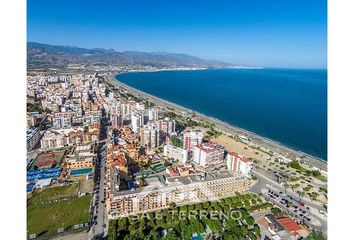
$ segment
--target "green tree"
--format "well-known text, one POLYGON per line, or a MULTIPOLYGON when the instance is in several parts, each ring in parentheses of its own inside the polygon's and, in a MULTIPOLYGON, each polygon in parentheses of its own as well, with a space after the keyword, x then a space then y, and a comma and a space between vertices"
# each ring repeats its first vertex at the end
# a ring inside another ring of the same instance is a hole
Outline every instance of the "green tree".
POLYGON ((252 226, 254 224, 254 220, 253 217, 250 216, 246 218, 246 221, 249 226, 252 226))
POLYGON ((273 215, 277 217, 282 215, 282 210, 276 207, 272 208, 271 207, 271 211, 273 215))

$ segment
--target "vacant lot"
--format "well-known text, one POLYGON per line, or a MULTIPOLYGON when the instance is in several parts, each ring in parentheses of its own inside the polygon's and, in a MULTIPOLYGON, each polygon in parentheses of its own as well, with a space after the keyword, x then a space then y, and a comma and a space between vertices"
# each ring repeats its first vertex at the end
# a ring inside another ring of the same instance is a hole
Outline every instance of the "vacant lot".
POLYGON ((77 196, 78 192, 79 185, 77 184, 73 184, 71 185, 65 186, 53 187, 42 190, 38 190, 34 192, 32 196, 33 196, 30 200, 30 204, 38 204, 44 202, 59 200, 67 198, 72 198, 77 196))
POLYGON ((64 228, 69 227, 76 224, 85 223, 89 222, 89 207, 91 199, 91 196, 82 197, 48 204, 29 204, 27 208, 27 228, 28 234, 33 234, 34 232, 37 236, 46 234, 47 233, 56 233, 58 228, 64 228))

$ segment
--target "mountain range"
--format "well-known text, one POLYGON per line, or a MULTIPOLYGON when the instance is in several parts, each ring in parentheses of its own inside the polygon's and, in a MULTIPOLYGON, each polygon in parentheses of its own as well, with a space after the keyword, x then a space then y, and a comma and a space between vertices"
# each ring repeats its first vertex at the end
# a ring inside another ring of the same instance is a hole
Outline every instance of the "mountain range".
POLYGON ((31 42, 27 42, 27 65, 28 69, 64 68, 74 64, 88 66, 102 66, 129 67, 135 68, 144 67, 164 68, 187 67, 210 68, 224 68, 236 66, 233 64, 223 62, 199 59, 201 58, 185 54, 158 52, 125 51, 121 52, 110 49, 97 48, 89 49, 72 46, 60 46, 31 42))

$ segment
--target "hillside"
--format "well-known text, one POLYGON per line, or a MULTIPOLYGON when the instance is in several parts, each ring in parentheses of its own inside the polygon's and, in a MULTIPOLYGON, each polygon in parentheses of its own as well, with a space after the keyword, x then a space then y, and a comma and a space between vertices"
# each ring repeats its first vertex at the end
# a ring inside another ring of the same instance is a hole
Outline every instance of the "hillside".
POLYGON ((145 67, 163 68, 186 67, 213 68, 232 67, 233 64, 222 62, 205 60, 185 54, 181 54, 160 52, 147 52, 129 51, 119 52, 112 49, 104 49, 98 48, 88 49, 70 46, 57 46, 32 42, 27 42, 27 62, 28 69, 49 68, 65 68, 69 65, 77 64, 83 66, 103 66, 130 67, 134 68, 145 67))

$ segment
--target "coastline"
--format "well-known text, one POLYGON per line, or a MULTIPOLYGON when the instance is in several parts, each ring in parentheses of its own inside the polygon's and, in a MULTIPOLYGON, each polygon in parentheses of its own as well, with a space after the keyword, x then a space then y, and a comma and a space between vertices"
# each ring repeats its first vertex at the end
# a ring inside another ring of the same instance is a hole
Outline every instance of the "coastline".
POLYGON ((209 121, 215 124, 218 129, 227 135, 243 135, 251 139, 251 142, 262 147, 264 147, 274 152, 280 153, 285 157, 287 153, 296 157, 303 157, 302 160, 307 166, 315 167, 319 169, 327 172, 327 162, 319 158, 295 149, 293 149, 273 140, 266 137, 261 136, 248 130, 237 127, 213 117, 204 114, 187 108, 152 95, 127 85, 121 82, 116 78, 120 73, 112 73, 111 77, 107 81, 111 84, 118 87, 122 87, 132 94, 140 96, 145 98, 159 106, 166 107, 172 107, 178 111, 191 112, 195 113, 198 117, 209 121))

